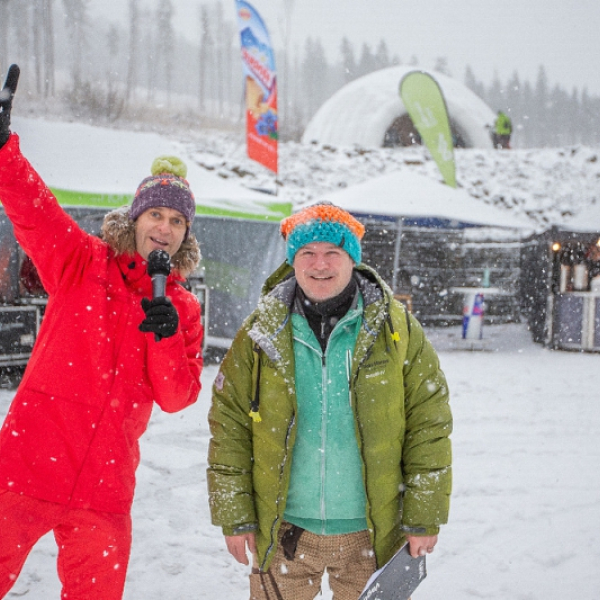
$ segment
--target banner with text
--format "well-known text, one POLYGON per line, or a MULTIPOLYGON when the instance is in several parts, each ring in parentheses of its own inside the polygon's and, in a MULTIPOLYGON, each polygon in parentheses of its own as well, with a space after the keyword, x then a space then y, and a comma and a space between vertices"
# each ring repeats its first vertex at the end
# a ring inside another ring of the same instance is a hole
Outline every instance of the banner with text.
POLYGON ((245 91, 247 146, 248 156, 277 174, 278 168, 278 126, 277 103, 277 85, 274 53, 266 26, 257 11, 245 0, 236 0, 237 13, 241 42, 241 51, 245 91))
POLYGON ((457 188, 452 136, 446 104, 442 91, 437 82, 431 75, 420 71, 412 71, 404 76, 400 83, 400 95, 410 117, 422 140, 432 155, 447 185, 457 188))

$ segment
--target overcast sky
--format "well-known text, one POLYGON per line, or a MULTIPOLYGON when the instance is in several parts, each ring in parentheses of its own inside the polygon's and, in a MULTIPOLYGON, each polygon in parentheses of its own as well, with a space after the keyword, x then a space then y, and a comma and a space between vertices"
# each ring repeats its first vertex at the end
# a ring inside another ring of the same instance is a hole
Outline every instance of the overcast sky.
MULTIPOLYGON (((570 91, 574 86, 600 96, 600 0, 253 0, 249 0, 265 20, 275 45, 282 48, 287 38, 290 50, 300 47, 308 36, 320 38, 331 60, 338 58, 341 39, 346 35, 359 48, 363 41, 376 46, 381 38, 385 39, 391 54, 396 54, 406 64, 414 54, 422 67, 431 68, 438 57, 446 57, 452 75, 463 82, 466 65, 470 65, 478 78, 489 84, 495 71, 504 83, 516 69, 521 78, 534 84, 540 64, 545 65, 550 85, 558 84, 570 91)), ((174 4, 176 12, 175 22, 183 34, 191 38, 198 36, 199 4, 214 4, 215 0, 176 0, 174 4)), ((91 0, 90 6, 95 15, 126 18, 128 4, 123 0, 91 0)), ((223 4, 225 14, 235 19, 234 0, 225 0, 223 4)), ((141 5, 156 7, 158 0, 139 0, 141 5)))

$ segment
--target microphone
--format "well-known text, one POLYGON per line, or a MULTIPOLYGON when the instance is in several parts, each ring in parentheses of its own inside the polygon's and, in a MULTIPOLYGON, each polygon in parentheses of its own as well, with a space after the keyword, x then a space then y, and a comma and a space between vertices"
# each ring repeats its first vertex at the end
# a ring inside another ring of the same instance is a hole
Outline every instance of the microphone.
POLYGON ((165 296, 166 284, 167 277, 170 273, 170 256, 166 251, 158 249, 160 250, 154 250, 149 254, 148 259, 147 271, 152 281, 152 289, 153 299, 165 296))
MULTIPOLYGON (((166 281, 171 269, 170 260, 170 256, 166 251, 158 249, 150 252, 148 256, 148 261, 147 270, 148 274, 151 278, 152 284, 152 293, 153 299, 166 296, 166 281)), ((155 334, 155 339, 158 343, 162 338, 157 334, 155 334)))

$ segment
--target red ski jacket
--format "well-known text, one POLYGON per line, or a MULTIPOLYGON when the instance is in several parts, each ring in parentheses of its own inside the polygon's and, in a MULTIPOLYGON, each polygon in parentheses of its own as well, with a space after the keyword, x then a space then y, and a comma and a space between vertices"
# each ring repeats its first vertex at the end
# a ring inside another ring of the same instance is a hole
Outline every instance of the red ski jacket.
POLYGON ((151 280, 146 271, 146 263, 139 254, 118 256, 106 242, 83 231, 63 210, 36 172, 21 154, 15 133, 0 151, 0 198, 22 248, 33 259, 49 297, 40 332, 21 383, 0 432, 0 488, 72 507, 127 514, 132 505, 139 454, 138 440, 147 427, 154 401, 166 412, 176 412, 196 401, 200 388, 202 327, 198 299, 180 285, 177 273, 168 277, 167 292, 180 316, 177 334, 156 343, 153 334, 139 332, 138 326, 145 316, 140 304, 142 297, 152 297, 151 280))

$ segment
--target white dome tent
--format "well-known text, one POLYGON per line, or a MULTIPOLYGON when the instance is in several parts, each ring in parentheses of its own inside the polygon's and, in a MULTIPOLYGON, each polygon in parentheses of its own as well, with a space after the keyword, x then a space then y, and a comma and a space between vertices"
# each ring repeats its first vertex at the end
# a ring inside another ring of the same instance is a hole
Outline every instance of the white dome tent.
MULTIPOLYGON (((409 118, 399 93, 399 83, 407 73, 414 71, 416 67, 398 66, 376 71, 351 82, 339 90, 323 104, 308 124, 302 138, 303 143, 316 143, 343 146, 356 144, 367 147, 381 147, 393 128, 409 118)), ((452 131, 460 140, 462 146, 476 148, 492 148, 489 127, 493 125, 496 115, 488 105, 464 85, 456 80, 437 72, 420 69, 434 77, 442 89, 448 109, 452 131)))

